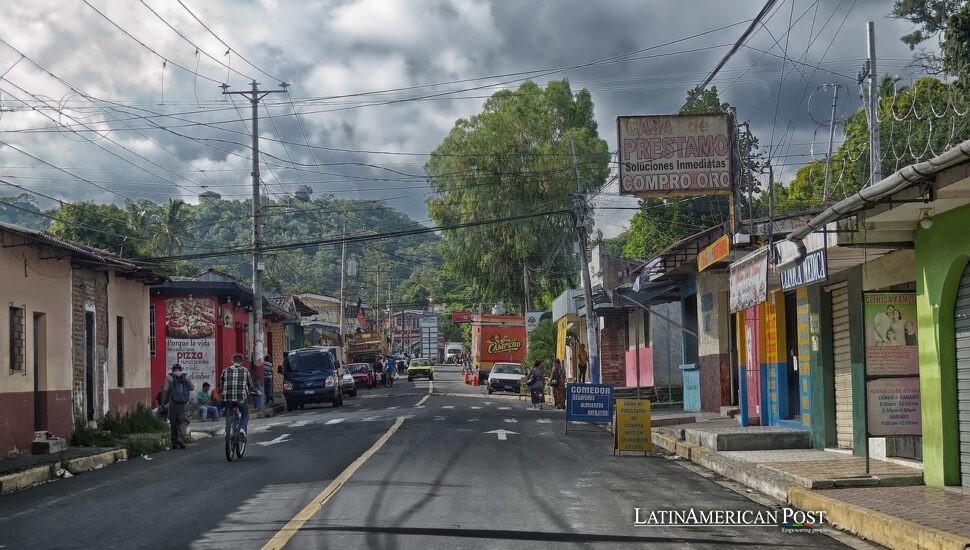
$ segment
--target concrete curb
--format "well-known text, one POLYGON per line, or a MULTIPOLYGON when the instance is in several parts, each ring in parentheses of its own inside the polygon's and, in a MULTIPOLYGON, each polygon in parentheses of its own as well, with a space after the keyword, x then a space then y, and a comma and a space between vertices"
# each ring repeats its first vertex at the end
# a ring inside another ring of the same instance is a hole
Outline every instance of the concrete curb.
POLYGON ((841 529, 860 537, 893 549, 964 550, 970 547, 970 538, 964 537, 908 521, 829 497, 822 492, 799 485, 795 481, 768 468, 754 467, 749 463, 714 452, 703 446, 691 444, 661 432, 653 432, 652 440, 655 445, 727 478, 802 510, 825 510, 827 522, 841 529))
POLYGON ((788 501, 792 506, 805 510, 825 510, 827 521, 841 529, 890 548, 937 550, 935 549, 961 550, 970 547, 970 538, 964 537, 929 527, 825 496, 824 493, 796 486, 789 489, 788 501))
POLYGON ((101 468, 107 465, 122 461, 127 460, 127 453, 125 449, 117 449, 95 455, 54 462, 47 465, 37 467, 6 475, 0 476, 0 494, 5 494, 57 479, 56 471, 63 470, 75 474, 101 468))

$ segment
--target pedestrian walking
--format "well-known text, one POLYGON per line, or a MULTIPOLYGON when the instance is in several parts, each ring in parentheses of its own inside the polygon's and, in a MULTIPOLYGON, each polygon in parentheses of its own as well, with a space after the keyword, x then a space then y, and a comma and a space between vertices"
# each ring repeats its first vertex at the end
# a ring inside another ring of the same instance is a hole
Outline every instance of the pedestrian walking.
POLYGON ((385 364, 384 366, 389 387, 393 387, 393 382, 395 374, 395 366, 394 361, 392 357, 388 356, 385 360, 385 364))
POLYGON ((589 364, 589 358, 586 345, 581 343, 579 346, 577 353, 577 361, 579 374, 578 379, 578 383, 586 383, 586 374, 589 364))
POLYGON ((274 402, 273 395, 273 364, 270 356, 266 355, 264 359, 263 367, 264 379, 263 381, 264 387, 265 402, 270 404, 274 402))
POLYGON ((550 383, 554 399, 554 405, 556 409, 565 409, 565 371, 562 360, 555 358, 553 369, 551 374, 550 383))
POLYGON ((537 360, 527 376, 526 382, 531 391, 533 408, 543 409, 544 397, 544 372, 541 366, 541 362, 537 360))
POLYGON ((167 404, 170 427, 171 449, 186 449, 185 440, 187 436, 187 428, 189 423, 187 415, 187 405, 194 387, 191 381, 183 374, 181 365, 176 363, 171 366, 171 372, 166 376, 162 391, 167 404))

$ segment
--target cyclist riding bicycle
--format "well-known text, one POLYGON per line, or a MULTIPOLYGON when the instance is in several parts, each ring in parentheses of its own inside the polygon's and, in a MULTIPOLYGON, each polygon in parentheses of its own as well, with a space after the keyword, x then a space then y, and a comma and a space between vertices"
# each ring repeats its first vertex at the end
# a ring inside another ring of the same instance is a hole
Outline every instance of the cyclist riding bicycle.
MULTIPOLYGON (((255 383, 249 370, 242 365, 243 355, 237 353, 232 356, 232 364, 223 370, 220 380, 220 390, 224 400, 230 407, 232 403, 236 403, 240 410, 241 420, 240 438, 245 442, 248 426, 248 398, 249 394, 261 395, 255 383)), ((227 433, 230 427, 231 415, 227 411, 226 417, 227 425, 227 433)))

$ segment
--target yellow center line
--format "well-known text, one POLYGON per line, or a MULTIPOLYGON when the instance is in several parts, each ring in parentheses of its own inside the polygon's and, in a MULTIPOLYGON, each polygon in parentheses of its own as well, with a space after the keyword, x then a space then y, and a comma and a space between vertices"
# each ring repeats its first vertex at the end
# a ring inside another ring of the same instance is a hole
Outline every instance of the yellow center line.
POLYGON ((278 532, 263 546, 261 550, 281 550, 289 541, 315 513, 323 507, 362 465, 386 443, 405 421, 405 417, 398 417, 394 424, 366 451, 345 469, 325 488, 299 512, 278 532))

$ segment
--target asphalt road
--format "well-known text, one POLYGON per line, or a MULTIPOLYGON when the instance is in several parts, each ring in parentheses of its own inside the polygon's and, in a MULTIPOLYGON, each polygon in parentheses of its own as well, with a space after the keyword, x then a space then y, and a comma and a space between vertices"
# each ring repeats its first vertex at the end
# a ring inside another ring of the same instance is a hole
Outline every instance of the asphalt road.
POLYGON ((250 446, 242 461, 226 463, 221 436, 203 440, 184 451, 169 451, 0 497, 0 548, 261 548, 269 541, 291 548, 495 548, 738 547, 837 547, 841 544, 822 534, 784 533, 776 527, 671 528, 634 526, 634 510, 766 510, 761 505, 664 457, 613 457, 610 434, 593 426, 571 426, 569 435, 563 435, 564 419, 561 411, 534 411, 527 401, 511 396, 490 395, 462 383, 456 368, 437 367, 435 382, 400 380, 394 387, 363 391, 342 408, 320 406, 250 423, 250 446))

